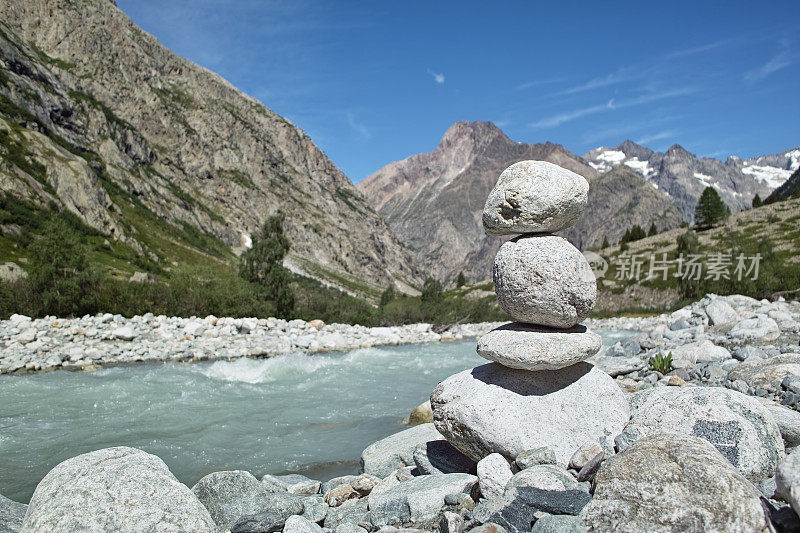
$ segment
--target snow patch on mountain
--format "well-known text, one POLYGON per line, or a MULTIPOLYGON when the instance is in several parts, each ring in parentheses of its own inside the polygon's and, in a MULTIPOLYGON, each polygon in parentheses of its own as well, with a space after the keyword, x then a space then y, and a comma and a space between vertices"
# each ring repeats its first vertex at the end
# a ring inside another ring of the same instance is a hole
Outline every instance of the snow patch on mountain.
POLYGON ((617 166, 626 159, 626 155, 624 152, 617 150, 609 150, 601 148, 597 148, 600 150, 595 156, 593 160, 588 162, 591 166, 600 172, 606 172, 617 166))
POLYGON ((743 173, 753 176, 754 178, 767 184, 770 188, 775 189, 784 183, 791 175, 793 171, 770 166, 746 165, 742 169, 743 173))
POLYGON ((650 177, 655 174, 655 170, 651 167, 648 161, 641 161, 636 157, 634 157, 624 162, 625 165, 640 173, 646 178, 650 177))

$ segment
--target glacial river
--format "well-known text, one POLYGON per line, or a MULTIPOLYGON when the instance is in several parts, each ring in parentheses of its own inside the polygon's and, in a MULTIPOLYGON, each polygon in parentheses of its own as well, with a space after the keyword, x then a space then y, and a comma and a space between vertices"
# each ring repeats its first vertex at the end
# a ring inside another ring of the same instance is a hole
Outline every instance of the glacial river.
MULTIPOLYGON (((475 340, 457 342, 421 344, 361 349, 345 353, 307 355, 299 353, 262 360, 243 359, 231 362, 144 364, 85 373, 61 371, 20 376, 0 375, 0 494, 26 504, 40 479, 60 461, 91 450, 120 445, 137 447, 162 458, 179 480, 191 486, 201 477, 213 471, 243 469, 257 475, 299 471, 320 479, 357 471, 360 452, 372 442, 404 428, 403 419, 416 406, 426 399, 436 384, 453 373, 487 362, 475 354, 475 340)), ((607 346, 631 333, 600 331, 607 346)))

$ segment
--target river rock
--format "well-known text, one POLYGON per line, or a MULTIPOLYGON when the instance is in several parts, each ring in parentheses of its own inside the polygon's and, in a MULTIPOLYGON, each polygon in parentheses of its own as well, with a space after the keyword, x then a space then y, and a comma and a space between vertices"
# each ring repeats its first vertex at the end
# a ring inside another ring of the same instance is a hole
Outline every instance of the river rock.
POLYGON ((487 198, 483 212, 483 224, 487 233, 494 235, 503 235, 529 233, 556 232, 574 225, 580 218, 587 203, 589 184, 585 178, 569 170, 545 161, 520 161, 510 166, 502 172, 497 182, 487 198))
POLYGON ((300 496, 310 496, 319 493, 321 482, 299 474, 277 475, 268 475, 262 477, 262 483, 272 483, 283 487, 288 493, 300 496))
POLYGON ((597 296, 595 277, 585 257, 564 238, 552 235, 522 236, 508 241, 501 246, 495 257, 493 276, 497 298, 501 307, 517 321, 559 328, 571 328, 589 315, 597 296))
POLYGON ((788 376, 800 376, 800 354, 787 353, 764 359, 753 358, 743 362, 728 373, 728 380, 733 381, 740 379, 753 388, 761 388, 779 391, 783 380, 788 376))
POLYGON ((581 324, 568 329, 556 329, 517 322, 513 322, 494 329, 478 339, 477 348, 478 354, 486 359, 500 363, 507 367, 526 370, 556 370, 585 360, 596 354, 602 346, 602 338, 581 324))
POLYGON ((449 473, 465 473, 476 474, 476 462, 465 455, 442 438, 441 440, 429 441, 420 445, 415 449, 414 456, 414 463, 422 474, 449 473))
POLYGON ((445 497, 450 494, 465 492, 469 493, 478 478, 469 474, 436 474, 419 476, 399 484, 374 498, 370 497, 369 502, 370 514, 374 525, 379 527, 385 525, 409 522, 422 523, 435 518, 445 504, 445 497))
POLYGON ((477 464, 477 476, 480 489, 483 496, 487 498, 502 496, 506 486, 513 476, 510 466, 506 458, 498 453, 492 453, 480 460, 477 464))
POLYGON ((767 398, 755 397, 768 411, 778 426, 786 448, 793 448, 800 445, 800 412, 776 403, 767 398))
POLYGON ((531 529, 531 533, 585 533, 587 530, 585 525, 579 517, 567 515, 547 515, 538 519, 531 529))
POLYGON ((360 461, 361 471, 382 478, 386 477, 399 467, 414 465, 414 452, 417 447, 430 441, 443 439, 441 435, 431 422, 415 426, 380 440, 370 445, 362 452, 360 461))
POLYGON ((580 515, 591 532, 691 531, 716 532, 742 531, 766 533, 773 530, 761 504, 759 491, 746 479, 706 440, 691 436, 663 433, 646 437, 627 450, 604 462, 594 481, 594 496, 580 515))
POLYGON ((705 311, 710 321, 711 325, 718 326, 722 326, 738 322, 740 318, 737 312, 724 300, 719 298, 715 298, 705 307, 705 311))
POLYGON ((629 374, 638 370, 644 369, 648 363, 642 358, 638 356, 617 356, 595 355, 587 361, 589 362, 608 374, 612 377, 629 374))
POLYGON ((175 478, 161 459, 137 449, 125 447, 113 447, 80 455, 62 462, 47 474, 37 487, 31 499, 22 529, 27 532, 75 531, 140 532, 173 531, 216 532, 217 528, 208 511, 189 489, 175 478))
POLYGON ((272 493, 268 492, 264 485, 248 472, 242 471, 220 471, 204 476, 191 490, 209 511, 215 523, 224 530, 229 529, 238 524, 238 529, 243 533, 262 524, 280 522, 281 527, 288 516, 303 513, 303 508, 300 498, 288 494, 272 493))
POLYGON ((324 527, 330 529, 334 529, 343 523, 349 522, 354 524, 361 523, 369 523, 369 512, 367 498, 351 500, 338 507, 330 508, 324 520, 324 527))
POLYGON ((780 329, 776 322, 772 319, 764 315, 760 315, 756 317, 743 320, 739 322, 733 327, 729 333, 731 338, 744 341, 751 340, 760 340, 767 341, 777 339, 780 335, 780 329))
POLYGON ((690 368, 694 366, 699 362, 723 361, 732 358, 731 354, 726 348, 716 345, 708 339, 696 342, 687 344, 673 348, 667 352, 672 354, 672 366, 675 368, 690 368))
POLYGON ((785 450, 779 428, 766 409, 755 399, 735 391, 716 387, 658 387, 633 394, 631 404, 634 411, 630 422, 616 441, 622 451, 638 438, 666 432, 703 438, 715 446, 747 479, 757 483, 772 476, 785 450))
POLYGON ((508 368, 496 363, 490 363, 453 375, 438 385, 431 396, 436 427, 449 442, 473 459, 478 460, 491 453, 500 453, 511 461, 524 451, 540 447, 550 447, 561 465, 566 465, 574 452, 586 442, 598 441, 603 437, 613 438, 620 433, 629 419, 629 404, 624 394, 611 377, 584 361, 560 370, 533 372, 508 368))
POLYGON ((432 423, 433 421, 432 409, 429 400, 427 400, 418 406, 410 413, 409 420, 409 424, 413 426, 428 423, 432 423))
POLYGON ((790 504, 796 513, 800 514, 800 448, 789 454, 780 464, 777 469, 775 478, 776 486, 776 495, 783 499, 790 504))
POLYGON ((561 491, 577 489, 579 488, 578 482, 564 467, 552 464, 542 464, 529 467, 515 474, 507 484, 507 487, 531 487, 547 491, 561 491))
POLYGON ((283 533, 323 533, 323 530, 320 526, 304 517, 298 515, 294 515, 289 517, 286 521, 283 529, 283 533))
POLYGON ((9 499, 0 494, 0 532, 18 533, 21 529, 27 508, 25 504, 19 503, 9 499))
POLYGON ((482 500, 475 508, 473 515, 476 520, 482 523, 489 522, 499 524, 508 531, 514 533, 529 533, 538 516, 544 513, 563 515, 578 515, 591 498, 588 492, 577 490, 556 491, 542 490, 532 487, 518 487, 512 486, 507 489, 503 497, 482 500))
POLYGON ((134 339, 138 336, 137 332, 130 326, 125 326, 114 329, 112 332, 112 334, 115 338, 126 341, 130 341, 134 339))
POLYGON ((532 466, 543 464, 557 464, 557 459, 555 454, 552 449, 545 447, 538 447, 538 448, 527 450, 517 455, 515 459, 515 464, 519 470, 523 470, 532 466))

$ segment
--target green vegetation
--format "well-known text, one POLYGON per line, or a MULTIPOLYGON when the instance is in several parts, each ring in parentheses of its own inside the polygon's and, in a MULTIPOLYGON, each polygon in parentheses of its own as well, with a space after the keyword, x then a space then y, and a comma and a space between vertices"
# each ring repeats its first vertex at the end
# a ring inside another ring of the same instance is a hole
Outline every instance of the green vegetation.
MULTIPOLYGON (((610 302, 602 309, 597 309, 597 315, 626 313, 665 311, 685 305, 709 293, 722 294, 743 294, 759 299, 772 297, 777 293, 794 290, 800 287, 800 267, 797 260, 800 255, 800 237, 798 207, 800 203, 796 198, 739 213, 727 221, 709 229, 691 228, 669 231, 641 243, 632 243, 629 249, 625 247, 607 249, 605 255, 610 267, 602 280, 601 290, 606 294, 605 301, 610 302), (645 296, 641 300, 636 297, 637 293, 645 296)), ((798 297, 790 293, 786 297, 798 297)))
POLYGON ((19 132, 15 131, 11 132, 0 130, 0 151, 2 152, 3 162, 15 166, 20 170, 28 174, 41 184, 45 191, 54 194, 55 192, 47 179, 47 174, 45 166, 37 161, 25 146, 22 136, 19 132))
POLYGON ((30 45, 41 61, 48 64, 55 66, 63 70, 71 70, 75 68, 75 64, 70 62, 65 61, 60 59, 54 58, 48 55, 34 44, 31 41, 30 45))
POLYGON ((276 303, 276 309, 280 317, 291 316, 295 302, 294 295, 290 285, 291 277, 288 270, 283 267, 282 262, 290 247, 290 243, 283 233, 284 214, 280 213, 269 217, 264 223, 260 234, 254 237, 252 247, 245 252, 241 258, 239 274, 245 280, 251 283, 255 283, 263 287, 265 295, 276 303))
POLYGON ((729 212, 723 201, 717 192, 713 187, 710 186, 705 188, 698 201, 694 214, 695 224, 699 229, 707 229, 717 224, 727 217, 729 212))
POLYGON ((658 353, 649 359, 649 366, 651 370, 665 374, 672 370, 672 359, 673 357, 671 352, 666 354, 662 353, 658 353))
POLYGON ((762 207, 763 203, 759 195, 757 194, 756 193, 752 201, 752 207, 755 208, 762 207))
POLYGON ((463 272, 464 271, 460 272, 459 273, 456 280, 456 287, 460 288, 461 287, 467 284, 467 280, 463 272))
POLYGON ((280 264, 290 245, 282 232, 281 216, 269 218, 238 266, 228 248, 221 259, 203 249, 225 245, 207 241, 212 238, 191 226, 178 229, 161 220, 116 188, 109 186, 118 196, 117 201, 143 245, 164 258, 160 263, 86 225, 74 214, 55 205, 41 206, 10 194, 0 195, 0 223, 10 230, 0 234, 0 253, 3 259, 18 262, 30 276, 13 283, 0 282, 0 317, 18 313, 36 317, 50 314, 65 316, 111 312, 128 316, 149 313, 177 316, 276 316, 368 325, 393 325, 414 322, 445 324, 467 321, 504 320, 508 318, 497 306, 493 296, 470 299, 465 295, 475 287, 443 292, 440 283, 431 279, 426 285, 425 298, 402 295, 392 288, 383 291, 379 307, 306 277, 291 274, 280 264), (155 283, 132 283, 127 280, 134 271, 149 272, 157 277, 155 283), (161 266, 173 261, 178 265, 168 269, 161 266))
POLYGON ((433 304, 440 303, 443 298, 443 293, 441 283, 437 280, 429 276, 424 283, 420 298, 423 303, 428 303, 433 304))

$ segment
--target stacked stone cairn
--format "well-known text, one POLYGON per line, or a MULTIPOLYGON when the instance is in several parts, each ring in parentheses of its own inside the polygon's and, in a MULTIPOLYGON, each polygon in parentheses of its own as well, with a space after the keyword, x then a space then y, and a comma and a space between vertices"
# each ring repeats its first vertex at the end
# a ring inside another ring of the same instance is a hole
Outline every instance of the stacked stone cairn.
POLYGON ((610 376, 586 361, 601 349, 601 337, 579 323, 588 316, 596 300, 596 280, 584 255, 566 240, 553 233, 574 226, 586 207, 589 184, 581 175, 544 161, 521 161, 510 166, 501 174, 485 205, 482 224, 490 235, 515 235, 501 246, 495 258, 493 273, 496 294, 501 307, 517 321, 496 328, 478 339, 477 353, 492 362, 449 377, 432 392, 431 399, 435 426, 452 445, 477 462, 495 452, 512 461, 525 451, 545 447, 555 451, 557 463, 566 467, 577 450, 587 445, 609 449, 630 418, 629 402, 610 376))

